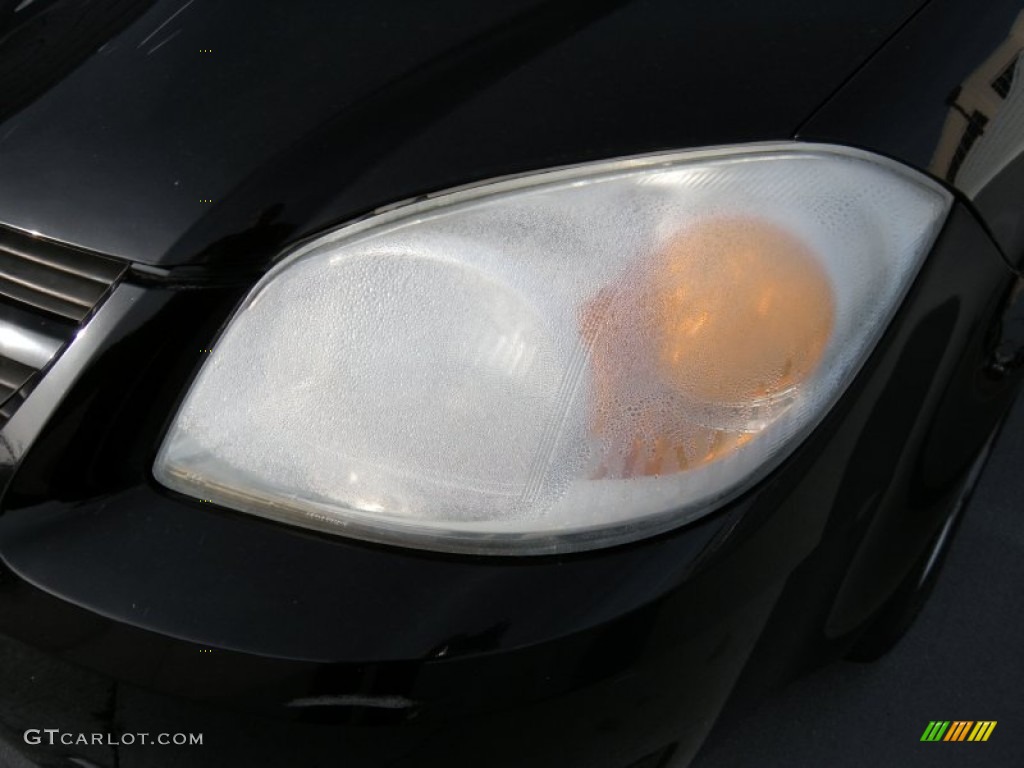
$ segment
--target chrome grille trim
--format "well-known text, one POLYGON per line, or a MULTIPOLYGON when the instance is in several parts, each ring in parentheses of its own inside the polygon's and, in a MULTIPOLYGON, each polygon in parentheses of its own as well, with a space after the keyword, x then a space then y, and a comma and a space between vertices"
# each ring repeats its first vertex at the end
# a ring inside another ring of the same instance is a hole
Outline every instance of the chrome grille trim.
POLYGON ((64 343, 64 339, 37 331, 0 316, 0 360, 9 359, 37 370, 41 369, 47 365, 64 343))
POLYGON ((127 263, 72 247, 60 245, 28 233, 0 226, 0 425, 6 423, 33 389, 40 378, 39 373, 60 355, 61 351, 114 286, 127 267, 127 263))
POLYGON ((66 246, 57 245, 28 234, 0 227, 0 295, 16 303, 27 306, 80 323, 99 302, 127 266, 113 259, 66 246))
POLYGON ((4 402, 22 387, 36 371, 36 369, 6 358, 0 358, 0 402, 4 402))

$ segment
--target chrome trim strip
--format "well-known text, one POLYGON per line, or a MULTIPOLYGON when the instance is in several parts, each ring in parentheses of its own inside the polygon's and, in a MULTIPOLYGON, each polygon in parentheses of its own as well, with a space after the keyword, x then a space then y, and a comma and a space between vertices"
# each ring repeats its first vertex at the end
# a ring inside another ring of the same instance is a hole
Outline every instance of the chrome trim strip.
POLYGON ((39 370, 46 366, 55 356, 63 344, 63 340, 51 337, 33 330, 27 329, 9 321, 0 319, 0 355, 7 358, 39 370))

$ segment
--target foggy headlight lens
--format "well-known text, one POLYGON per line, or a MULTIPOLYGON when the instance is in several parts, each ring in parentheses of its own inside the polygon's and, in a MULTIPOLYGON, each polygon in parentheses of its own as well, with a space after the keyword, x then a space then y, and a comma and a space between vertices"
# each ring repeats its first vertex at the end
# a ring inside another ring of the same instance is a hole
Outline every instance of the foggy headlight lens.
POLYGON ((826 146, 787 144, 672 154, 598 163, 486 184, 406 206, 336 230, 288 256, 260 282, 229 323, 184 401, 158 455, 154 475, 169 488, 246 512, 353 537, 435 550, 495 554, 539 554, 607 546, 652 535, 696 518, 746 488, 780 462, 827 412, 866 358, 912 281, 949 208, 949 195, 922 175, 865 153, 826 146))

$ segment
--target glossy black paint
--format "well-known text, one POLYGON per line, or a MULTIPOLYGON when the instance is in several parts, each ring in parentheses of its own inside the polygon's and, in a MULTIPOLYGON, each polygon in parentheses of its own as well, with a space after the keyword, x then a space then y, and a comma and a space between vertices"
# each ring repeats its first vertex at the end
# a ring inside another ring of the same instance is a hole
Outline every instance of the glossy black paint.
MULTIPOLYGON (((49 73, 48 59, 31 70, 0 39, 0 72, 13 57, 17 88, 0 90, 0 222, 107 253, 154 265, 204 264, 254 268, 278 255, 285 244, 387 203, 492 176, 662 149, 787 137, 919 4, 918 0, 876 0, 826 9, 812 0, 692 2, 629 0, 447 0, 443 5, 355 0, 302 6, 254 0, 127 2, 123 0, 59 0, 52 10, 88 4, 95 23, 127 5, 139 18, 86 55, 62 80, 49 73), (31 88, 36 98, 5 104, 4 97, 31 88)), ((61 50, 69 33, 56 22, 32 39, 46 51, 61 50)), ((78 24, 78 35, 91 33, 90 24, 78 24)))
MULTIPOLYGON (((11 478, 0 519, 2 634, 84 668, 118 702, 111 717, 121 731, 174 728, 207 732, 208 746, 188 752, 192 765, 278 765, 301 741, 305 765, 320 765, 344 755, 346 765, 471 765, 488 753, 488 765, 619 766, 669 746, 681 766, 694 752, 742 673, 739 698, 849 645, 933 536, 966 471, 1012 400, 1016 378, 991 373, 988 365, 1014 282, 998 251, 972 216, 959 206, 906 303, 870 361, 832 414, 780 470, 737 502, 693 525, 655 539, 602 552, 528 560, 432 555, 322 536, 180 498, 156 486, 148 472, 164 423, 217 327, 242 292, 240 285, 206 289, 124 284, 94 318, 96 333, 78 338, 3 431, 11 452, 3 471, 11 478), (513 738, 519 728, 536 735, 530 742, 513 738)), ((139 764, 160 765, 160 752, 121 748, 139 764)), ((74 701, 59 717, 74 721, 74 701)))
POLYGON ((886 154, 931 172, 953 185, 972 201, 1011 262, 1024 267, 1024 221, 1019 213, 1024 209, 1024 120, 1015 116, 1024 112, 1024 76, 1011 77, 1007 97, 997 96, 995 72, 1017 62, 1017 55, 1024 46, 1024 7, 1019 0, 987 0, 983 4, 962 0, 932 0, 919 14, 809 120, 797 133, 802 139, 850 144, 886 154), (987 173, 965 173, 968 164, 982 153, 987 173), (949 162, 959 148, 963 153, 963 162, 949 162), (986 72, 986 61, 999 64, 995 71, 986 72))

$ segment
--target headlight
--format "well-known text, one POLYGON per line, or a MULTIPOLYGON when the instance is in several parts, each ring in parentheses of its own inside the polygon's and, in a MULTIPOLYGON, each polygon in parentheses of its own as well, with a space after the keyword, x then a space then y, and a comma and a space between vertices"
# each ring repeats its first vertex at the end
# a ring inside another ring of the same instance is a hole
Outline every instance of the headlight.
POLYGON ((503 554, 537 554, 604 547, 665 531, 706 513, 748 487, 783 459, 832 406, 866 358, 910 285, 950 206, 949 194, 920 174, 872 155, 842 148, 791 143, 639 157, 540 173, 447 193, 340 228, 289 255, 258 284, 227 326, 181 407, 156 460, 155 475, 167 487, 232 508, 347 536, 434 550, 503 554))

